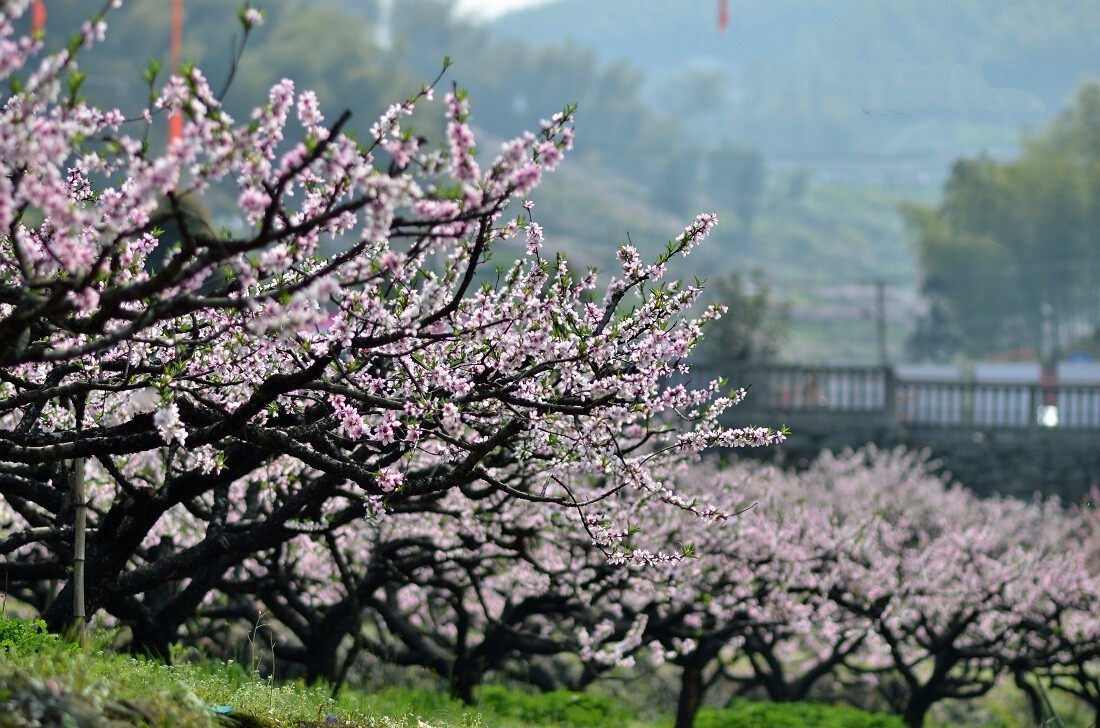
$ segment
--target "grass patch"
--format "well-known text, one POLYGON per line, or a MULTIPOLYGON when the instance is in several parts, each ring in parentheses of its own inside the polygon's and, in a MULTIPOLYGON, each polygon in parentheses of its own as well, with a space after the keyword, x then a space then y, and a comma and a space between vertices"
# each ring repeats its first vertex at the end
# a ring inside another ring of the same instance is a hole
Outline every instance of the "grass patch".
POLYGON ((529 694, 494 685, 482 687, 477 693, 479 707, 484 707, 489 714, 512 721, 518 726, 574 726, 578 728, 592 728, 636 725, 638 717, 609 697, 588 693, 573 692, 563 690, 537 694, 529 694))
POLYGON ((634 713, 611 698, 591 693, 580 693, 565 690, 533 694, 497 685, 486 685, 477 689, 477 705, 467 706, 442 692, 424 689, 390 688, 372 693, 347 690, 340 697, 340 704, 365 715, 380 716, 410 716, 441 726, 491 726, 495 728, 609 728, 648 725, 634 713))
POLYGON ((781 703, 739 700, 733 707, 722 710, 704 708, 700 710, 695 723, 695 728, 905 728, 904 722, 897 716, 871 713, 845 705, 832 705, 802 702, 798 703, 781 703))
POLYGON ((0 633, 5 635, 0 663, 0 728, 11 728, 35 725, 80 726, 138 725, 159 726, 177 725, 196 726, 218 726, 217 718, 209 706, 168 668, 135 658, 107 653, 102 642, 82 649, 48 634, 35 623, 13 624, 19 620, 0 620, 0 633))
MULTIPOLYGON (((652 688, 632 683, 637 699, 626 706, 624 700, 593 693, 555 692, 536 694, 494 685, 480 687, 476 707, 451 699, 440 687, 390 688, 369 692, 345 689, 334 702, 324 686, 306 686, 300 682, 276 683, 235 662, 180 662, 174 667, 108 650, 112 635, 99 632, 80 647, 46 631, 42 622, 0 618, 0 728, 59 726, 66 728, 122 728, 126 726, 226 728, 667 728, 672 718, 652 688)), ((896 716, 870 713, 846 706, 805 703, 784 704, 739 700, 728 709, 702 708, 696 723, 698 728, 900 728, 903 722, 896 716)), ((1005 682, 978 701, 945 701, 935 707, 929 726, 979 726, 985 728, 1026 728, 1030 723, 1021 693, 1005 682)), ((1050 696, 1067 727, 1091 726, 1092 714, 1082 703, 1062 694, 1050 696)))
MULTIPOLYGON (((109 635, 96 635, 83 649, 47 633, 41 623, 0 618, 0 728, 49 725, 77 728, 116 728, 123 725, 263 728, 295 727, 356 728, 421 728, 427 725, 416 716, 391 717, 361 712, 352 705, 341 705, 330 698, 326 689, 295 683, 277 685, 250 673, 236 663, 183 664, 174 666, 108 651, 109 635)), ((474 720, 459 724, 475 728, 480 724, 474 720)))
POLYGON ((424 721, 433 726, 452 726, 466 728, 475 728, 483 724, 497 726, 498 722, 486 720, 478 707, 468 706, 441 691, 419 688, 394 687, 368 693, 354 690, 344 690, 339 697, 339 704, 342 708, 375 720, 393 720, 398 725, 416 726, 418 721, 424 721))

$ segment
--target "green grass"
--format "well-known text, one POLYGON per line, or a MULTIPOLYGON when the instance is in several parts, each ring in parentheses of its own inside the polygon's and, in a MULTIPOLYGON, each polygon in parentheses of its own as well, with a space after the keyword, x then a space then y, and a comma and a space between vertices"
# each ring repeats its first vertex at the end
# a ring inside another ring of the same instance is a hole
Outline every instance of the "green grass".
MULTIPOLYGON (((422 728, 416 716, 374 714, 334 702, 324 688, 292 683, 277 685, 253 675, 236 663, 185 664, 170 666, 144 659, 112 653, 107 647, 110 635, 96 635, 82 649, 46 633, 42 624, 0 617, 0 728, 20 728, 37 724, 66 726, 116 726, 120 725, 220 727, 237 725, 247 728, 263 728, 324 726, 334 728, 422 728)), ((476 728, 478 721, 459 724, 476 728)))
MULTIPOLYGON (((392 687, 369 692, 345 689, 335 701, 324 686, 306 686, 300 682, 276 683, 235 662, 181 662, 174 667, 108 650, 111 634, 97 634, 79 647, 46 631, 40 622, 0 618, 0 728, 28 728, 34 724, 78 728, 120 728, 124 726, 222 728, 466 728, 666 728, 672 723, 671 714, 647 710, 643 719, 638 706, 658 700, 651 689, 633 681, 634 702, 595 693, 556 692, 536 694, 489 684, 477 690, 478 705, 469 707, 448 697, 440 686, 412 688, 392 687)), ((742 701, 725 710, 703 708, 697 721, 698 728, 804 728, 899 728, 897 717, 869 713, 848 707, 803 703, 782 704, 742 701)), ((926 727, 969 726, 984 728, 1024 728, 1030 725, 1021 693, 1006 682, 978 701, 946 701, 935 708, 926 727)), ((1073 699, 1055 693, 1051 699, 1068 728, 1092 726, 1092 713, 1073 699)))
POLYGON ((346 691, 340 695, 340 704, 369 715, 412 715, 438 726, 467 726, 482 725, 497 728, 529 728, 536 725, 542 728, 593 728, 638 727, 650 725, 612 699, 602 695, 564 691, 533 694, 496 685, 486 685, 477 690, 477 706, 467 706, 441 692, 426 689, 390 688, 370 693, 346 691))
POLYGON ((700 711, 695 724, 697 728, 904 728, 904 722, 898 716, 870 713, 843 705, 831 705, 808 703, 783 703, 738 701, 735 707, 722 710, 704 708, 700 711))
POLYGON ((48 642, 34 640, 16 647, 6 643, 0 667, 0 724, 3 728, 34 725, 36 720, 48 725, 100 725, 103 719, 120 721, 126 724, 209 726, 218 726, 214 713, 191 687, 170 669, 132 658, 110 654, 97 644, 85 649, 74 649, 59 640, 48 642))
POLYGON ((339 699, 340 705, 359 714, 379 718, 385 716, 394 717, 414 726, 419 719, 433 726, 460 726, 464 728, 482 725, 498 725, 498 723, 484 721, 484 713, 480 708, 468 706, 450 697, 443 691, 420 688, 391 687, 380 691, 364 692, 353 690, 342 690, 339 699))
POLYGON ((518 726, 605 726, 609 728, 616 726, 631 726, 639 723, 637 716, 608 697, 590 693, 581 693, 562 690, 538 694, 527 694, 491 684, 480 689, 477 694, 479 706, 491 711, 504 722, 509 721, 518 726))

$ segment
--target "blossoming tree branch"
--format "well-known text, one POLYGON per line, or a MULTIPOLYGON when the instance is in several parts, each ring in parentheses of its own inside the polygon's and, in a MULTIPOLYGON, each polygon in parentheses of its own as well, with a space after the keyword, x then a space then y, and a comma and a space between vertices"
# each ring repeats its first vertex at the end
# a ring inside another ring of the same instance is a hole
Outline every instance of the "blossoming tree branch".
MULTIPOLYGON (((563 258, 548 256, 529 196, 572 146, 571 107, 488 154, 477 148, 467 97, 458 87, 441 94, 446 139, 434 146, 412 133, 408 117, 434 100, 438 78, 354 135, 348 113, 327 120, 314 94, 284 79, 246 121, 232 119, 200 69, 185 65, 157 86, 155 68, 147 76, 154 100, 145 110, 97 109, 81 99, 80 52, 102 40, 110 14, 123 4, 110 0, 61 51, 47 54, 42 33, 17 34, 30 3, 17 0, 0 9, 0 78, 10 89, 0 109, 0 512, 0 579, 29 596, 48 579, 66 579, 73 559, 74 509, 88 505, 87 596, 89 613, 102 609, 140 624, 154 610, 142 595, 168 582, 184 587, 183 611, 199 603, 227 569, 302 534, 331 532, 386 509, 414 510, 448 492, 472 502, 492 496, 526 500, 568 514, 613 563, 677 559, 679 554, 633 549, 625 539, 627 511, 615 507, 624 494, 714 520, 730 515, 705 502, 683 496, 659 474, 673 462, 693 459, 703 448, 770 444, 783 438, 771 429, 723 429, 718 419, 744 392, 726 393, 718 381, 690 388, 682 362, 717 309, 691 314, 700 288, 666 280, 666 267, 705 239, 717 219, 701 214, 649 265, 631 245, 620 248, 621 269, 602 286, 594 272, 574 278, 563 258), (233 189, 241 224, 233 234, 215 234, 195 224, 187 203, 214 189, 233 189), (181 135, 162 150, 150 142, 152 129, 168 114, 183 118, 181 135), (82 467, 88 497, 75 504, 62 471, 82 467), (339 243, 334 255, 320 253, 326 240, 339 243), (487 265, 494 250, 505 264, 487 265)), ((71 616, 70 583, 48 609, 50 623, 61 625, 71 616)), ((247 5, 239 14, 246 37, 263 18, 247 5)))

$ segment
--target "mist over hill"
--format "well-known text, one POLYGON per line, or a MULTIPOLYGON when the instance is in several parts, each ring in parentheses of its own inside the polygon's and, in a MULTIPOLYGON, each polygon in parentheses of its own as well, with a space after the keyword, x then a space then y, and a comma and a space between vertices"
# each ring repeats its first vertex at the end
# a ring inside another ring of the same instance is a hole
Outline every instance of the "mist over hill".
POLYGON ((660 0, 637 0, 632 3, 563 0, 509 15, 491 25, 493 36, 519 38, 530 44, 572 43, 593 50, 604 63, 624 61, 645 71, 645 96, 673 112, 694 132, 710 138, 757 145, 772 159, 826 164, 847 159, 927 161, 912 173, 935 174, 946 158, 981 150, 1003 155, 1013 150, 1020 130, 1051 118, 1087 76, 1100 74, 1100 7, 1090 0, 758 0, 730 0, 730 26, 724 34, 717 31, 713 0, 671 3, 660 0))

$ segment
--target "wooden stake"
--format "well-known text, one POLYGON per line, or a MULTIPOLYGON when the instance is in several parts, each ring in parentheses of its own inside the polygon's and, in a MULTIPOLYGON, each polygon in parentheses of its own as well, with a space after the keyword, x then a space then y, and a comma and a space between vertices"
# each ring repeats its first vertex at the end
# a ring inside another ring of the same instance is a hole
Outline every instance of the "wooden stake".
POLYGON ((73 608, 74 622, 73 626, 76 637, 82 640, 86 618, 85 604, 86 516, 86 495, 84 478, 85 458, 77 458, 66 462, 69 489, 75 506, 73 570, 73 593, 74 603, 73 608))

